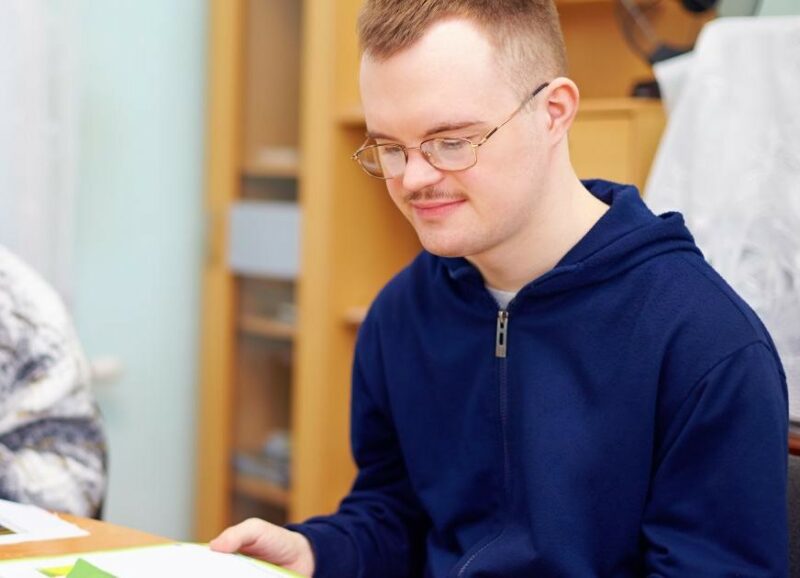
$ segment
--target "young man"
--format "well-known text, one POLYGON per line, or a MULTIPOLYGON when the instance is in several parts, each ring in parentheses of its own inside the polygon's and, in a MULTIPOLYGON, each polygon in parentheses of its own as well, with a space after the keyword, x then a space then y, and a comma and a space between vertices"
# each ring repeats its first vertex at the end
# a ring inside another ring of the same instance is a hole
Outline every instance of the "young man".
POLYGON ((101 422, 90 388, 89 369, 67 313, 60 299, 38 274, 5 248, 0 245, 0 498, 18 502, 35 504, 47 509, 87 516, 97 516, 106 489, 106 444, 101 422))
POLYGON ((211 545, 221 551, 239 550, 314 576, 410 577, 481 576, 524 577, 785 576, 787 563, 786 510, 787 403, 785 379, 772 342, 756 316, 706 264, 678 214, 650 214, 634 188, 600 181, 581 183, 570 164, 566 137, 578 106, 578 89, 564 74, 563 44, 553 3, 547 0, 368 0, 360 22, 362 44, 361 91, 369 139, 355 155, 368 174, 385 179, 390 196, 416 230, 425 252, 386 286, 372 306, 358 337, 353 379, 353 449, 359 470, 355 485, 336 513, 284 529, 253 519, 225 531, 211 545))

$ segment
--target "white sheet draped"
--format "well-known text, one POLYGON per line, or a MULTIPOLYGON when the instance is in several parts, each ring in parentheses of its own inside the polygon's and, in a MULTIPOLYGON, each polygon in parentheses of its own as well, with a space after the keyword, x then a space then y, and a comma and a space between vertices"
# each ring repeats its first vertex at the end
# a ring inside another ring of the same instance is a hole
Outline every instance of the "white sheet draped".
POLYGON ((648 203, 654 211, 678 210, 683 213, 707 259, 759 314, 773 336, 787 372, 790 394, 790 412, 794 420, 800 420, 800 17, 718 19, 706 25, 692 54, 657 65, 655 73, 662 87, 669 120, 646 187, 648 203))

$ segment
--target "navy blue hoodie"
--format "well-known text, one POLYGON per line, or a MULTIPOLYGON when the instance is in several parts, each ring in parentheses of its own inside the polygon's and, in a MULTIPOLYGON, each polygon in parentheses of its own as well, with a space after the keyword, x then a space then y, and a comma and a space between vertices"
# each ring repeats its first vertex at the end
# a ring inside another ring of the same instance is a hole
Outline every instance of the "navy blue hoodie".
POLYGON ((386 286, 374 303, 359 333, 353 374, 352 445, 359 472, 353 488, 336 513, 292 527, 311 540, 319 577, 680 577, 781 577, 787 574, 786 476, 788 411, 785 378, 772 341, 756 315, 706 263, 678 213, 654 217, 633 188, 591 180, 585 185, 611 208, 555 268, 524 287, 503 312, 499 310, 477 270, 464 259, 440 258, 424 252, 386 286))

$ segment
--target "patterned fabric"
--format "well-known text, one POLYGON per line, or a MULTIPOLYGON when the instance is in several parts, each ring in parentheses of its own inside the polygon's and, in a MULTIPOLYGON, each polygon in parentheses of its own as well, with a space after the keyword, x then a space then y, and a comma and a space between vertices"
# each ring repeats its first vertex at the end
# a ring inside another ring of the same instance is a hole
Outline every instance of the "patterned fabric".
POLYGON ((98 411, 91 394, 89 369, 64 306, 54 291, 34 272, 6 249, 0 246, 0 498, 35 504, 48 509, 88 516, 96 515, 105 493, 106 447, 98 411))

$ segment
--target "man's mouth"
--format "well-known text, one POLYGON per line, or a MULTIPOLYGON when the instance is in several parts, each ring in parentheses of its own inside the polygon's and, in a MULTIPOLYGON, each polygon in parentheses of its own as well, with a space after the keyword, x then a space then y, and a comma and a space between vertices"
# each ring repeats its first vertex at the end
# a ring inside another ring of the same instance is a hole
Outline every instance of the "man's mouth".
POLYGON ((450 198, 446 199, 439 199, 412 201, 410 204, 416 216, 425 219, 438 219, 446 216, 453 212, 462 204, 467 200, 463 198, 450 198))

